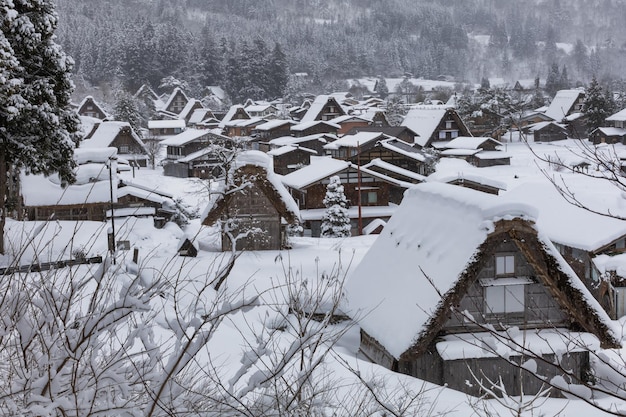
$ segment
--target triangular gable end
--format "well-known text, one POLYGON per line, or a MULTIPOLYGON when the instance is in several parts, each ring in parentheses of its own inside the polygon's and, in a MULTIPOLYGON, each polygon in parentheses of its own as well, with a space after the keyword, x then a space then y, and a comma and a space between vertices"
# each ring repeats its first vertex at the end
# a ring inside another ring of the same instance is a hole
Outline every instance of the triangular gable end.
MULTIPOLYGON (((531 268, 535 282, 542 284, 555 303, 568 318, 572 326, 577 326, 597 336, 603 348, 615 348, 621 346, 608 324, 606 315, 575 275, 564 262, 560 262, 551 252, 555 248, 546 246, 552 244, 541 241, 532 223, 521 219, 501 220, 496 223, 495 229, 480 246, 455 284, 448 292, 442 295, 442 299, 435 312, 425 325, 422 332, 418 335, 414 344, 397 359, 410 360, 426 352, 440 333, 453 318, 450 314, 463 318, 468 318, 463 309, 464 299, 473 285, 479 285, 480 274, 491 259, 499 252, 498 248, 505 242, 512 242, 531 268)), ((485 322, 478 316, 474 316, 475 326, 485 329, 494 323, 485 322)), ((464 333, 471 331, 472 323, 464 333)), ((530 328, 536 328, 531 323, 530 328)))

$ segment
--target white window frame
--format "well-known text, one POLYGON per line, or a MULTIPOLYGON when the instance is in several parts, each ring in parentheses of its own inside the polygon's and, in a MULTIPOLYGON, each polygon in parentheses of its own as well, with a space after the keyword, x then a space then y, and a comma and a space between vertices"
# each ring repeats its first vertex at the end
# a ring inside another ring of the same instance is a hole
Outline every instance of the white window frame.
POLYGON ((496 255, 495 260, 495 276, 511 276, 515 274, 515 256, 512 254, 504 254, 502 255, 496 255))
POLYGON ((499 279, 484 279, 480 281, 483 287, 484 301, 484 312, 487 314, 499 314, 522 313, 525 311, 525 287, 533 281, 527 278, 501 278, 499 279))

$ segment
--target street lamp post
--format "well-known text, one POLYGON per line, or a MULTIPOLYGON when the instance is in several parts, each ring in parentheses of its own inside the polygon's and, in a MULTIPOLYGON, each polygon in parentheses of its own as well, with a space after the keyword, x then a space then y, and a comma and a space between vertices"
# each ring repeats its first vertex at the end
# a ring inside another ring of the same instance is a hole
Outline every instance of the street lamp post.
POLYGON ((115 239, 115 231, 114 208, 113 180, 112 172, 113 168, 113 162, 117 160, 116 156, 109 157, 109 162, 108 166, 109 170, 110 199, 111 221, 111 229, 109 235, 109 239, 108 244, 113 264, 117 263, 116 262, 115 257, 116 244, 115 239))

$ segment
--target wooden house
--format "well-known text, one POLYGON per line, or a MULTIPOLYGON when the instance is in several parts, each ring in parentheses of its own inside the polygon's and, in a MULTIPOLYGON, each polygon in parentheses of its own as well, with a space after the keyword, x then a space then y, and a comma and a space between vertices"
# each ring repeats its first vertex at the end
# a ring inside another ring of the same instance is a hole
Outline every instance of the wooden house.
POLYGON ((345 135, 335 141, 324 146, 327 155, 329 155, 336 159, 347 160, 358 155, 361 152, 367 151, 375 146, 378 141, 389 139, 391 137, 379 132, 361 132, 351 135, 345 135))
POLYGON ((104 120, 109 118, 109 116, 102 106, 91 96, 86 96, 81 102, 78 106, 77 113, 81 116, 92 117, 97 119, 104 120))
POLYGON ((571 89, 569 90, 559 90, 549 105, 545 112, 546 115, 558 123, 563 122, 566 117, 575 113, 581 113, 585 97, 585 91, 582 89, 571 89))
POLYGON ((77 181, 73 184, 63 187, 52 177, 22 173, 20 177, 23 205, 26 219, 31 221, 44 220, 67 220, 76 221, 80 220, 101 221, 106 220, 106 212, 112 205, 117 203, 117 148, 78 148, 74 150, 74 158, 77 164, 75 171, 77 181))
POLYGON ((323 133, 327 133, 337 135, 340 128, 340 126, 334 123, 326 121, 311 121, 307 122, 301 122, 292 126, 291 127, 291 134, 296 137, 300 137, 323 133))
POLYGON ((311 156, 317 155, 316 151, 296 145, 295 146, 287 145, 273 149, 267 152, 273 159, 274 172, 281 175, 286 175, 305 166, 310 164, 311 156))
POLYGON ((161 143, 166 146, 166 158, 163 163, 164 171, 164 175, 185 178, 189 177, 210 178, 222 175, 221 169, 217 175, 213 169, 220 165, 220 161, 211 145, 217 145, 221 148, 231 148, 234 146, 230 138, 206 130, 194 129, 189 129, 184 132, 171 138, 165 140, 161 143))
POLYGON ((191 117, 196 110, 200 110, 205 109, 201 101, 196 99, 191 99, 187 101, 187 102, 184 108, 178 113, 177 118, 185 121, 186 125, 189 124, 191 117))
POLYGON ((314 101, 310 105, 306 112, 301 118, 301 122, 322 121, 329 121, 335 118, 346 114, 346 112, 333 95, 321 95, 316 97, 314 101))
POLYGON ((351 220, 353 235, 359 235, 359 201, 361 216, 361 226, 365 227, 370 222, 378 218, 386 220, 396 211, 394 205, 411 183, 397 180, 363 167, 359 167, 347 161, 336 160, 330 157, 312 157, 310 164, 283 177, 282 181, 286 185, 301 211, 301 215, 306 227, 314 238, 320 236, 321 220, 326 209, 323 200, 331 177, 336 175, 340 177, 341 182, 344 187, 344 192, 349 203, 348 214, 351 220))
POLYGON ((270 103, 264 102, 266 103, 252 103, 244 106, 245 110, 251 117, 255 117, 262 118, 269 120, 276 118, 278 113, 278 108, 274 105, 270 103))
POLYGON ((463 159, 475 166, 480 167, 486 167, 500 165, 510 165, 510 160, 511 156, 505 152, 498 149, 503 145, 498 141, 489 137, 468 137, 462 136, 454 139, 448 142, 435 143, 435 147, 441 147, 441 157, 449 157, 463 159))
POLYGON ((594 144, 607 143, 611 144, 616 143, 625 143, 626 133, 626 108, 606 118, 607 127, 600 127, 591 132, 590 133, 589 138, 594 144))
POLYGON ((186 124, 189 127, 194 128, 205 129, 214 128, 219 125, 219 120, 217 120, 214 114, 210 109, 204 108, 194 109, 186 124))
POLYGON ((228 122, 224 123, 223 128, 223 132, 225 136, 232 137, 250 137, 257 126, 264 124, 268 121, 260 118, 254 117, 247 119, 235 119, 228 122))
POLYGON ((120 180, 117 187, 117 202, 114 206, 116 210, 131 208, 152 208, 154 219, 155 227, 160 228, 172 219, 177 211, 173 195, 158 188, 153 186, 148 186, 132 180, 120 180))
POLYGON ((147 150, 143 142, 127 122, 109 121, 104 121, 97 126, 84 140, 80 142, 80 147, 84 149, 91 148, 102 148, 113 147, 118 149, 117 156, 132 162, 137 166, 146 167, 149 158, 147 150))
POLYGON ((522 130, 529 135, 532 135, 533 142, 549 142, 563 140, 567 139, 567 129, 562 125, 552 121, 546 121, 528 125, 522 130))
POLYGON ((254 136, 263 142, 268 142, 273 139, 285 136, 289 136, 291 132, 291 127, 297 123, 291 120, 274 119, 258 125, 253 129, 252 134, 254 136))
POLYGON ((417 134, 415 143, 421 147, 429 147, 433 146, 437 143, 446 142, 460 136, 472 136, 469 130, 454 109, 446 106, 418 106, 409 110, 401 125, 409 128, 417 134))
POLYGON ((273 139, 268 142, 270 150, 286 146, 297 146, 313 150, 320 156, 325 154, 324 146, 337 140, 337 136, 333 134, 319 133, 321 134, 314 134, 306 136, 285 136, 273 139))
POLYGON ((622 144, 626 143, 626 129, 621 128, 609 127, 600 127, 593 130, 589 135, 589 140, 595 145, 606 143, 607 144, 622 144))
POLYGON ((241 105, 232 105, 226 113, 220 120, 219 127, 223 129, 226 124, 236 120, 249 119, 251 118, 249 114, 245 111, 245 108, 241 105))
POLYGON ((166 119, 164 120, 152 120, 148 121, 148 130, 150 138, 156 140, 162 140, 169 137, 174 136, 184 131, 186 127, 185 121, 180 119, 166 119))
POLYGON ((279 250, 285 248, 287 243, 286 225, 299 223, 300 219, 297 206, 278 178, 271 170, 271 157, 259 151, 246 151, 237 157, 236 168, 233 172, 233 182, 213 203, 202 220, 202 225, 213 225, 219 222, 222 228, 222 250, 279 250), (232 239, 228 236, 237 236, 243 234, 248 235, 237 239, 232 239), (258 232, 249 232, 258 228, 258 232), (236 248, 231 248, 234 242, 236 248))
POLYGON ((366 127, 371 124, 371 120, 366 119, 366 118, 354 115, 343 115, 330 120, 330 122, 339 125, 340 127, 337 133, 340 135, 346 134, 353 129, 357 129, 362 127, 366 127))
POLYGON ((411 172, 424 176, 432 174, 435 157, 432 155, 395 137, 392 137, 376 142, 375 146, 362 150, 358 157, 354 156, 350 158, 351 163, 365 165, 376 159, 380 160, 411 172))
POLYGON ((589 370, 589 350, 617 347, 621 344, 609 318, 558 252, 533 221, 538 214, 533 207, 522 203, 502 202, 500 197, 446 184, 423 183, 408 190, 402 203, 362 261, 353 271, 346 284, 348 312, 361 326, 361 353, 372 361, 393 370, 477 396, 484 394, 481 383, 492 389, 486 378, 503 385, 508 395, 532 394, 544 390, 543 380, 566 374, 574 380, 585 381, 589 370), (533 357, 536 368, 521 365, 533 357))
POLYGON ((352 129, 345 134, 354 134, 360 132, 378 132, 383 133, 389 136, 394 137, 402 141, 412 145, 416 142, 416 138, 417 134, 406 126, 369 126, 356 128, 352 129))
POLYGON ((176 115, 180 114, 183 110, 189 101, 189 99, 182 89, 177 86, 168 97, 164 104, 162 108, 156 110, 162 110, 169 113, 176 115))

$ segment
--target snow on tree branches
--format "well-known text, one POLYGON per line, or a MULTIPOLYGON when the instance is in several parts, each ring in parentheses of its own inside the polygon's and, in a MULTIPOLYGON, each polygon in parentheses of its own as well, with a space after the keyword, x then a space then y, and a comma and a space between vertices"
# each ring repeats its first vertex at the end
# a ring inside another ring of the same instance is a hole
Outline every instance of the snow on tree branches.
MULTIPOLYGON (((2 128, 0 132, 0 196, 2 207, 0 230, 2 234, 6 216, 4 202, 7 196, 9 171, 16 169, 23 169, 31 173, 49 175, 57 172, 63 184, 75 181, 73 151, 80 139, 78 117, 70 106, 71 94, 73 87, 71 80, 72 59, 67 56, 55 42, 55 31, 57 24, 57 17, 52 0, 30 1, 18 0, 13 2, 4 2, 0 16, 1 31, 0 42, 0 122, 2 128)), ((0 252, 4 252, 2 235, 0 235, 0 252)))
POLYGON ((346 208, 347 204, 347 200, 344 193, 344 188, 338 176, 332 176, 328 185, 326 194, 323 202, 327 209, 322 219, 321 232, 321 237, 349 237, 351 234, 350 230, 351 228, 350 220, 346 208))

